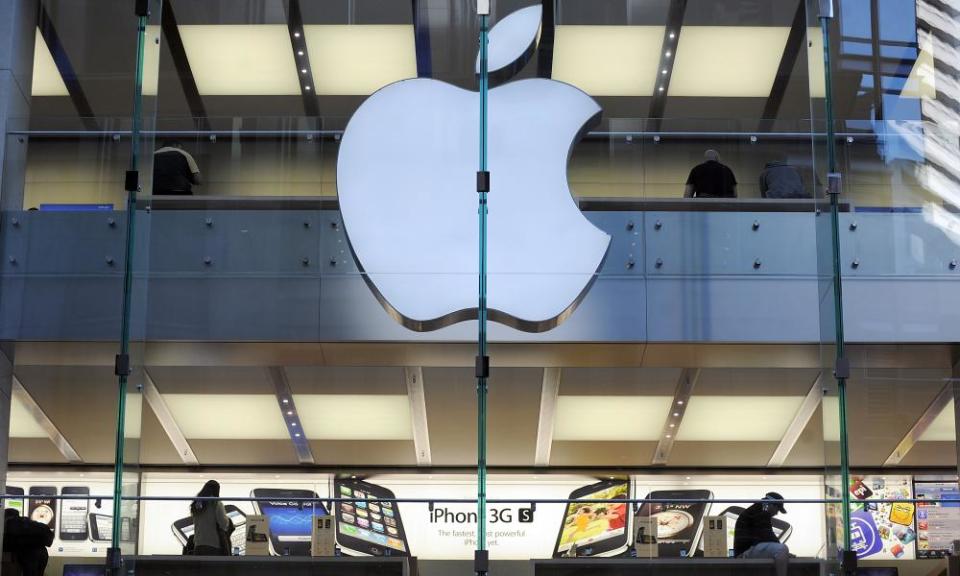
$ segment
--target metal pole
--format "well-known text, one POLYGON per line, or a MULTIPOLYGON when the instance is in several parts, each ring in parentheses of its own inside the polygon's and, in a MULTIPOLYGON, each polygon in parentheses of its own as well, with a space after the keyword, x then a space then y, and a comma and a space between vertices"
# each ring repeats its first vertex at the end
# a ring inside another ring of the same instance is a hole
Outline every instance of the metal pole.
POLYGON ((136 201, 139 184, 138 172, 139 162, 139 144, 142 108, 142 78, 144 66, 145 34, 149 12, 147 0, 138 0, 136 4, 137 26, 137 52, 131 134, 131 158, 125 181, 125 187, 127 192, 125 254, 121 318, 120 351, 116 360, 115 371, 118 377, 118 404, 116 425, 113 497, 113 521, 111 537, 111 547, 107 555, 107 567, 110 573, 118 574, 121 567, 121 514, 123 483, 126 397, 128 380, 130 372, 129 350, 135 228, 136 201))
POLYGON ((488 20, 489 6, 484 7, 482 2, 478 2, 478 13, 480 17, 480 32, 479 47, 480 59, 479 86, 479 165, 477 186, 479 197, 478 213, 479 229, 479 249, 478 352, 476 368, 477 384, 477 529, 475 560, 475 572, 480 576, 486 574, 488 569, 488 553, 486 547, 487 428, 487 402, 489 366, 487 351, 487 199, 489 188, 488 157, 488 47, 488 20))
POLYGON ((843 315, 841 264, 840 258, 839 211, 840 176, 837 172, 836 149, 836 135, 832 97, 831 53, 830 44, 830 22, 833 17, 833 0, 821 0, 819 19, 823 43, 823 54, 825 74, 825 105, 828 161, 828 195, 830 200, 831 234, 835 332, 836 338, 835 374, 838 390, 840 433, 840 460, 843 531, 842 568, 848 573, 856 569, 856 557, 851 555, 849 450, 847 432, 846 395, 846 386, 850 370, 848 361, 845 356, 845 345, 843 315))

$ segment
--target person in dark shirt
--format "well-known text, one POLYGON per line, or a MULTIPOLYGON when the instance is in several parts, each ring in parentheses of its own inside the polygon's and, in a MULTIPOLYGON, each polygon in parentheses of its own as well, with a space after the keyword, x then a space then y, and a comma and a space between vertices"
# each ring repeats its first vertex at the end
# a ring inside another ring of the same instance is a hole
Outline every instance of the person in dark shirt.
POLYGON ((736 557, 745 558, 772 558, 775 562, 777 576, 787 576, 787 563, 790 555, 788 547, 780 542, 774 533, 772 525, 772 518, 779 513, 786 513, 783 503, 783 498, 779 493, 769 492, 763 497, 763 501, 755 503, 740 514, 736 522, 734 532, 734 551, 736 557))
POLYGON ((52 545, 54 537, 53 531, 45 524, 21 517, 18 511, 14 509, 5 509, 3 543, 3 547, 5 551, 9 552, 20 568, 23 576, 43 576, 48 562, 49 556, 46 548, 52 545))
POLYGON ((692 169, 687 180, 685 190, 685 198, 736 198, 737 181, 732 170, 719 161, 719 152, 709 149, 704 153, 705 161, 692 169))
POLYGON ((810 198, 811 196, 805 189, 801 174, 796 168, 785 161, 772 161, 767 163, 759 178, 759 187, 762 198, 777 198, 781 199, 794 198, 810 198))
POLYGON ((201 184, 200 171, 193 157, 183 149, 180 141, 164 141, 162 145, 154 154, 153 189, 153 195, 192 195, 192 186, 201 184))

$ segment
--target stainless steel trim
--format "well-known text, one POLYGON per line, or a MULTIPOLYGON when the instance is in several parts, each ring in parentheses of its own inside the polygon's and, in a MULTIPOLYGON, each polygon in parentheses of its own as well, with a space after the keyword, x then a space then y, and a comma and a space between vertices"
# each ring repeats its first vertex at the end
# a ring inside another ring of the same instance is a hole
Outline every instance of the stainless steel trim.
POLYGON ((198 460, 183 432, 155 384, 148 371, 144 370, 143 388, 142 393, 144 398, 153 411, 159 422, 178 454, 183 463, 189 465, 200 465, 198 460))
POLYGON ((885 466, 898 465, 908 454, 926 431, 943 410, 953 399, 954 395, 952 382, 947 382, 942 389, 906 434, 883 464, 885 466))
POLYGON ((783 465, 816 411, 822 400, 823 390, 823 374, 821 371, 815 380, 773 454, 768 462, 768 467, 779 467, 783 465))
POLYGON ((537 435, 535 458, 534 466, 548 466, 550 462, 555 422, 556 409, 559 393, 559 388, 563 369, 555 367, 544 368, 542 386, 537 435))
POLYGON ((681 373, 677 383, 675 394, 664 423, 664 428, 650 464, 664 467, 668 462, 671 453, 691 396, 696 383, 702 371, 698 368, 685 368, 681 373))
POLYGON ((432 466, 432 459, 427 416, 425 402, 425 396, 422 367, 405 367, 404 370, 410 408, 411 421, 417 466, 432 466))
POLYGON ((13 375, 12 382, 12 399, 22 403, 38 425, 43 429, 49 439, 65 459, 72 464, 79 464, 84 462, 77 452, 22 384, 17 377, 13 375))
POLYGON ((309 440, 303 427, 285 371, 283 367, 272 366, 267 369, 268 374, 274 386, 277 402, 290 437, 295 449, 299 464, 315 464, 315 460, 311 449, 309 440))

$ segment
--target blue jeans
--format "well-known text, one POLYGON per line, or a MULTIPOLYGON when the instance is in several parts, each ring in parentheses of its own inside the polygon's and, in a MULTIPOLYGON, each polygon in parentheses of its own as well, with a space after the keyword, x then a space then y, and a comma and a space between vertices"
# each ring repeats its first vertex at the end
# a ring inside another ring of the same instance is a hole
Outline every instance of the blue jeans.
POLYGON ((787 566, 789 555, 789 550, 787 546, 778 542, 763 542, 755 545, 744 552, 741 557, 747 559, 751 558, 755 559, 770 558, 774 559, 776 572, 777 576, 787 576, 787 566))

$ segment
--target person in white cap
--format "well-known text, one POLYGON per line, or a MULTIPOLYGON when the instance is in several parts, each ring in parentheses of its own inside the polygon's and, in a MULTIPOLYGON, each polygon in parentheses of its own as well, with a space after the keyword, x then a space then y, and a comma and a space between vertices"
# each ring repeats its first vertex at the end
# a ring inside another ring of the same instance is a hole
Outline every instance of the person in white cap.
POLYGON ((735 524, 734 537, 734 548, 735 556, 741 558, 774 558, 777 576, 787 576, 787 566, 790 555, 788 547, 779 541, 774 533, 771 519, 779 513, 786 513, 783 503, 783 498, 778 492, 767 492, 761 502, 755 503, 740 514, 735 524))

